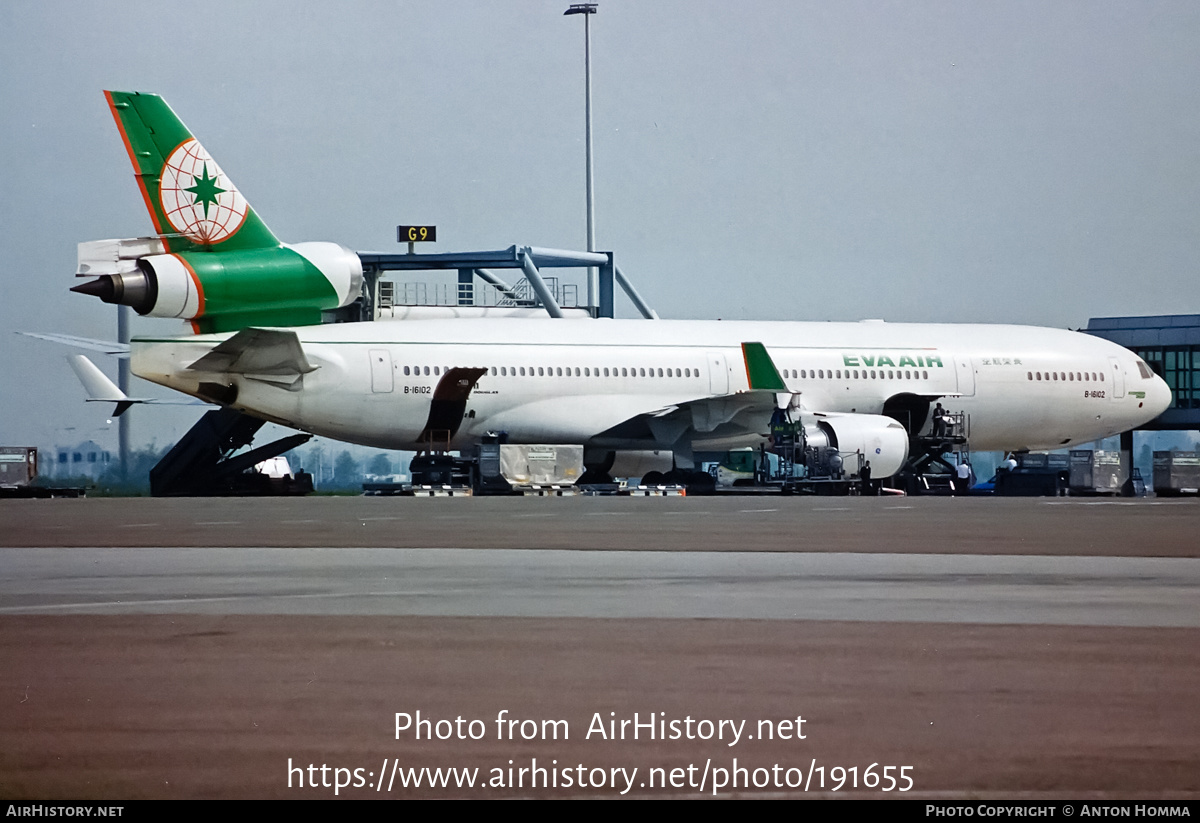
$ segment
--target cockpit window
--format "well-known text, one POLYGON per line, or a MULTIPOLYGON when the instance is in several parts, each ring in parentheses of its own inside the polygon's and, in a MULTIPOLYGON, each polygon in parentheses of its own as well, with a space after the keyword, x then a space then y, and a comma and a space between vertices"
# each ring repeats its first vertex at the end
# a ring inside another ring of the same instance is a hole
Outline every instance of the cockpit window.
POLYGON ((1143 379, 1150 379, 1153 377, 1153 373, 1147 365, 1142 360, 1138 359, 1137 362, 1138 369, 1140 374, 1143 379))

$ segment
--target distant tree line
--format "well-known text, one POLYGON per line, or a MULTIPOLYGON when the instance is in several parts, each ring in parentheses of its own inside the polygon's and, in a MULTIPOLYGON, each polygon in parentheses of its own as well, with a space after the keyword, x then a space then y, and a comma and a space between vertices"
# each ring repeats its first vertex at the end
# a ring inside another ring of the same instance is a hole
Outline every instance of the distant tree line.
MULTIPOLYGON (((333 454, 320 443, 312 446, 295 449, 284 454, 293 473, 303 470, 313 474, 317 491, 360 491, 366 475, 389 475, 396 471, 395 461, 387 452, 379 452, 360 462, 347 448, 333 454)), ((148 496, 150 492, 149 477, 151 469, 165 456, 170 446, 160 448, 153 444, 130 451, 128 470, 123 472, 119 459, 112 460, 97 478, 85 474, 75 475, 56 474, 39 478, 38 483, 47 486, 87 488, 89 496, 148 496)))
POLYGON ((153 443, 142 448, 130 450, 127 471, 123 471, 120 459, 111 460, 97 478, 87 475, 65 475, 57 472, 53 477, 39 477, 39 484, 45 486, 86 488, 88 495, 101 497, 148 496, 150 492, 149 475, 151 470, 169 450, 170 446, 158 448, 153 443))

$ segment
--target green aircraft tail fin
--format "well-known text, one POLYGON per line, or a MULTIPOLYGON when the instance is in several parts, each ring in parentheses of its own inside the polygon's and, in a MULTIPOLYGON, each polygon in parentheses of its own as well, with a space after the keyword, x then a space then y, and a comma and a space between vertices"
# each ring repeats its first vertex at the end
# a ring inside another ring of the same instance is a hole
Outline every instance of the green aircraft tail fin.
POLYGON ((135 170, 143 197, 157 232, 165 237, 169 251, 232 250, 278 247, 279 242, 212 158, 161 97, 144 93, 105 91, 106 97, 135 170))

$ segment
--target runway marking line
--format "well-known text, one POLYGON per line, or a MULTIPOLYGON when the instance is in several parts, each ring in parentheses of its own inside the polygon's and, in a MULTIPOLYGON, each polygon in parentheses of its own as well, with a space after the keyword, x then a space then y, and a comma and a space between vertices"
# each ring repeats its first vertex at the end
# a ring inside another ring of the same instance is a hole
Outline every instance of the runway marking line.
POLYGON ((358 592, 348 591, 218 595, 203 597, 107 600, 80 602, 0 607, 0 613, 33 613, 65 609, 71 610, 113 607, 117 608, 203 604, 209 603, 290 600, 342 599, 383 597, 387 598, 408 597, 442 597, 446 594, 463 594, 466 589, 410 589, 406 590, 358 592))
POLYGON ((240 525, 242 521, 196 521, 193 525, 201 526, 224 525, 240 525))
POLYGON ((1042 505, 1108 505, 1131 506, 1146 506, 1175 505, 1174 501, 1136 501, 1114 500, 1050 500, 1046 501, 1040 501, 1042 505))

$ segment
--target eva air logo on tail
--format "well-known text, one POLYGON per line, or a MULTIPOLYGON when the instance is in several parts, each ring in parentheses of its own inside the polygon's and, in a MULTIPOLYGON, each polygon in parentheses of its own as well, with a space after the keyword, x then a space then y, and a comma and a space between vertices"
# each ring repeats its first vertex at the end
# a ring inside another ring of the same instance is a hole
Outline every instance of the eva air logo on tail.
POLYGON ((323 311, 348 307, 362 294, 362 262, 354 252, 332 243, 304 243, 285 247, 269 230, 219 166, 160 96, 111 90, 105 93, 136 174, 137 183, 157 233, 162 236, 166 253, 139 257, 137 271, 104 275, 75 289, 108 302, 131 306, 143 316, 185 318, 202 334, 236 330, 254 325, 283 326, 320 324, 323 311))
POLYGON ((220 242, 238 231, 247 216, 248 208, 246 201, 199 142, 193 138, 182 142, 167 158, 163 167, 160 188, 160 197, 163 213, 173 229, 198 243, 209 244, 220 242))

